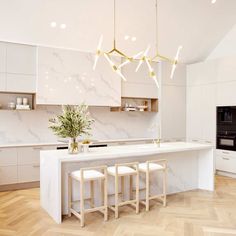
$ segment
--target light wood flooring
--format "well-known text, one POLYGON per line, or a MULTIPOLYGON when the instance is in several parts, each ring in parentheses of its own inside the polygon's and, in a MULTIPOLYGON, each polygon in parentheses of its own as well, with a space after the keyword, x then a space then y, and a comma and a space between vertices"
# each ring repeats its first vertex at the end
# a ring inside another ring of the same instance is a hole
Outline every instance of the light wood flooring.
POLYGON ((112 212, 110 212, 110 220, 104 224, 102 217, 99 213, 91 213, 86 216, 86 228, 81 228, 79 222, 75 217, 69 218, 65 218, 62 224, 58 225, 40 208, 39 193, 39 189, 34 189, 5 192, 0 192, 0 236, 72 236, 76 235, 87 236, 180 236, 229 236, 236 235, 236 180, 224 177, 216 177, 216 191, 213 193, 205 191, 194 191, 168 196, 168 206, 165 208, 157 204, 152 206, 150 212, 146 212, 141 207, 141 213, 137 215, 128 207, 121 208, 120 218, 116 221, 112 212))

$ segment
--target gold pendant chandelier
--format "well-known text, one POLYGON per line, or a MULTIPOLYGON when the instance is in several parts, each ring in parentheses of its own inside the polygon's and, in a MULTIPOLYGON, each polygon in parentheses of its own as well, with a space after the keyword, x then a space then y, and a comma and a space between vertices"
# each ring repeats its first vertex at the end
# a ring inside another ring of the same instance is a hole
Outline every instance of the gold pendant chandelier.
POLYGON ((139 63, 136 69, 136 73, 144 62, 147 65, 149 73, 149 77, 153 79, 157 87, 159 88, 159 85, 156 74, 154 70, 151 65, 152 62, 168 61, 172 64, 172 68, 170 77, 173 79, 174 75, 177 65, 180 52, 183 46, 179 46, 176 55, 174 59, 171 59, 167 57, 160 55, 158 51, 158 27, 157 29, 158 23, 158 17, 157 0, 156 1, 156 55, 152 58, 148 57, 148 53, 150 50, 150 46, 148 46, 146 50, 138 53, 135 55, 130 57, 128 56, 116 47, 116 0, 114 0, 114 17, 113 21, 114 25, 113 40, 113 47, 110 51, 106 52, 101 51, 103 39, 103 35, 101 35, 99 41, 96 52, 95 59, 93 67, 93 70, 95 70, 99 57, 103 55, 106 59, 110 65, 113 70, 114 71, 125 81, 126 81, 126 77, 122 74, 121 69, 124 66, 134 61, 139 61, 139 63), (114 55, 119 56, 125 61, 118 65, 116 65, 113 61, 111 57, 114 55))

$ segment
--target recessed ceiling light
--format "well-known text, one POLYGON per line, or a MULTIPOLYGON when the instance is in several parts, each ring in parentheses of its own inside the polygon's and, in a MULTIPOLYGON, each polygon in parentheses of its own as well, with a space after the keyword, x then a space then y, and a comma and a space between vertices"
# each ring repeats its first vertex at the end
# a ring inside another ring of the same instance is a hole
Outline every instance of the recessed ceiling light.
POLYGON ((61 24, 60 27, 61 29, 65 29, 66 28, 66 24, 61 24))
POLYGON ((51 22, 50 25, 53 29, 54 28, 57 26, 57 23, 55 22, 51 22))
POLYGON ((216 3, 216 0, 212 0, 211 3, 214 4, 216 3))
POLYGON ((131 37, 127 35, 125 35, 124 39, 127 40, 131 37))
POLYGON ((133 42, 137 40, 137 38, 136 37, 132 37, 132 39, 131 39, 133 42))

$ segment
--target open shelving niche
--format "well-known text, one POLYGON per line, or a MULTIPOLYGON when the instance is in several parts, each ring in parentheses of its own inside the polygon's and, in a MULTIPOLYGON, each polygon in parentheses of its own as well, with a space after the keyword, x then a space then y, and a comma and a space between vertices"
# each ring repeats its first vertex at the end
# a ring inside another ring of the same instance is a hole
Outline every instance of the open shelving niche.
POLYGON ((26 111, 35 110, 36 104, 36 94, 34 93, 16 92, 11 92, 3 91, 5 92, 0 91, 0 103, 1 107, 0 108, 0 112, 1 110, 18 111, 26 111), (16 101, 17 97, 26 98, 28 98, 28 104, 30 105, 30 109, 12 109, 8 108, 8 103, 13 102, 16 104, 16 101))
POLYGON ((140 98, 126 97, 122 97, 121 100, 121 106, 117 107, 110 107, 110 111, 113 112, 158 112, 158 98, 140 98), (126 104, 127 104, 131 107, 135 108, 137 109, 133 111, 129 111, 124 108, 126 108, 126 104), (138 109, 138 106, 146 106, 148 107, 143 110, 145 111, 140 111, 140 109, 138 109))

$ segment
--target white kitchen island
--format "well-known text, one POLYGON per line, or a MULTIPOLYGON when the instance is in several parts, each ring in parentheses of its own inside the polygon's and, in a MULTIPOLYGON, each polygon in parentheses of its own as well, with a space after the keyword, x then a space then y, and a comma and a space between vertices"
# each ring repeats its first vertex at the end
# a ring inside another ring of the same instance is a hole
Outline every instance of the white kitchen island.
MULTIPOLYGON (((62 215, 67 214, 67 183, 68 173, 79 169, 82 167, 89 167, 103 165, 111 166, 117 163, 134 162, 134 161, 143 162, 149 160, 167 159, 168 163, 168 179, 167 190, 168 194, 198 189, 214 191, 214 164, 213 147, 210 145, 193 143, 177 142, 175 143, 164 143, 159 147, 154 144, 128 145, 94 148, 90 149, 90 153, 82 153, 75 155, 69 155, 66 150, 61 150, 41 151, 40 156, 40 195, 41 205, 57 223, 62 223, 62 215)), ((152 186, 151 190, 154 192, 160 192, 162 186, 160 180, 161 176, 157 175, 152 175, 151 180, 152 186)), ((79 183, 73 183, 73 198, 79 199, 79 183)), ((99 184, 97 182, 95 194, 95 205, 100 203, 99 184)), ((114 192, 112 179, 109 179, 109 186, 108 193, 114 192)), ((144 180, 141 175, 140 186, 144 188, 144 180)), ((86 192, 88 198, 89 196, 89 187, 86 192)), ((124 181, 128 189, 128 182, 124 181)), ((114 200, 111 197, 110 202, 114 200)), ((168 204, 168 196, 167 201, 168 204)))

